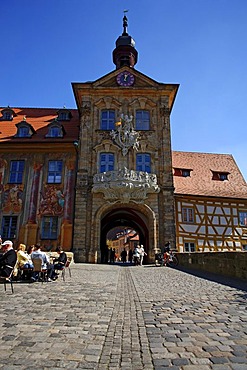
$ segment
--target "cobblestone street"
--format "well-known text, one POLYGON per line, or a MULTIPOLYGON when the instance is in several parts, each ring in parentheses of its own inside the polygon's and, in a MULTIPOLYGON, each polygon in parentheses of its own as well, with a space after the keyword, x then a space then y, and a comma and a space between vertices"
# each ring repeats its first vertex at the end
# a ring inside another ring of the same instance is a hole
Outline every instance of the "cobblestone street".
POLYGON ((14 283, 14 295, 8 285, 5 293, 2 285, 0 289, 0 369, 10 370, 15 369, 114 369, 137 370, 141 369, 206 370, 247 370, 247 287, 243 284, 230 281, 224 285, 218 280, 208 279, 170 268, 149 266, 139 267, 128 267, 116 265, 102 265, 74 264, 71 269, 72 277, 67 273, 65 282, 60 278, 56 282, 46 283, 14 283))

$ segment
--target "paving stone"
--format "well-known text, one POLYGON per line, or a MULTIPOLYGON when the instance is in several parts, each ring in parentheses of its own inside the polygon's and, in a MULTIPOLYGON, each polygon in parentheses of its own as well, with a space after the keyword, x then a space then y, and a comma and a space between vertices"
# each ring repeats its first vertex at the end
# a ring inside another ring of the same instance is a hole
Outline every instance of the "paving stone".
POLYGON ((156 370, 160 369, 185 370, 247 370, 247 325, 246 292, 236 281, 230 286, 214 280, 208 280, 207 276, 201 277, 173 269, 158 269, 153 266, 144 266, 144 268, 101 265, 75 264, 71 266, 73 276, 64 282, 60 279, 54 284, 15 284, 15 291, 13 295, 0 290, 0 369, 37 370, 77 369, 114 370, 156 370), (164 289, 168 282, 173 289, 164 289))

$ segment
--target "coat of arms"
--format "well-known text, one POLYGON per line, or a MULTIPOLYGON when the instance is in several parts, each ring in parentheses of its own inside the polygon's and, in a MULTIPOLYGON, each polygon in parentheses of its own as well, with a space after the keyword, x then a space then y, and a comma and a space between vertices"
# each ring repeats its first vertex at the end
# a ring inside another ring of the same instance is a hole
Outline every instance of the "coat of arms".
POLYGON ((116 129, 111 131, 110 135, 111 135, 113 139, 122 149, 122 153, 124 156, 127 154, 130 147, 133 147, 133 149, 138 150, 139 144, 139 134, 136 130, 135 132, 132 121, 134 116, 130 116, 122 114, 119 122, 116 123, 116 129))

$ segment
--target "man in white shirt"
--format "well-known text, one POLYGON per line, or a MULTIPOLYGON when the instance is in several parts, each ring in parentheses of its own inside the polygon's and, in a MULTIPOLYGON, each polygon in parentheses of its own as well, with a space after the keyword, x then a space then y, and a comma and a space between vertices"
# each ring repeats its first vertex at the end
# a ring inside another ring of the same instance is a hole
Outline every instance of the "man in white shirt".
POLYGON ((139 248, 140 258, 140 266, 144 265, 143 264, 143 259, 146 254, 147 256, 147 254, 144 249, 144 247, 142 244, 139 248))

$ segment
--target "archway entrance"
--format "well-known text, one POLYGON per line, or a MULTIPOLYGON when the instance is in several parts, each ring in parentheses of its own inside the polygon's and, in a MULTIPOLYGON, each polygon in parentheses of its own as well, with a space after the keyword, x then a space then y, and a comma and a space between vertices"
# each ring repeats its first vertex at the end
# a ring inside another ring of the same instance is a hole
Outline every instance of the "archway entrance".
POLYGON ((105 214, 101 220, 101 232, 100 236, 101 258, 101 263, 108 263, 109 255, 107 240, 111 231, 114 232, 115 229, 117 233, 120 230, 131 229, 135 231, 138 235, 138 242, 144 246, 147 256, 144 263, 149 261, 150 257, 150 253, 149 236, 148 219, 144 214, 139 211, 132 208, 124 207, 121 208, 113 209, 109 211, 105 214))

